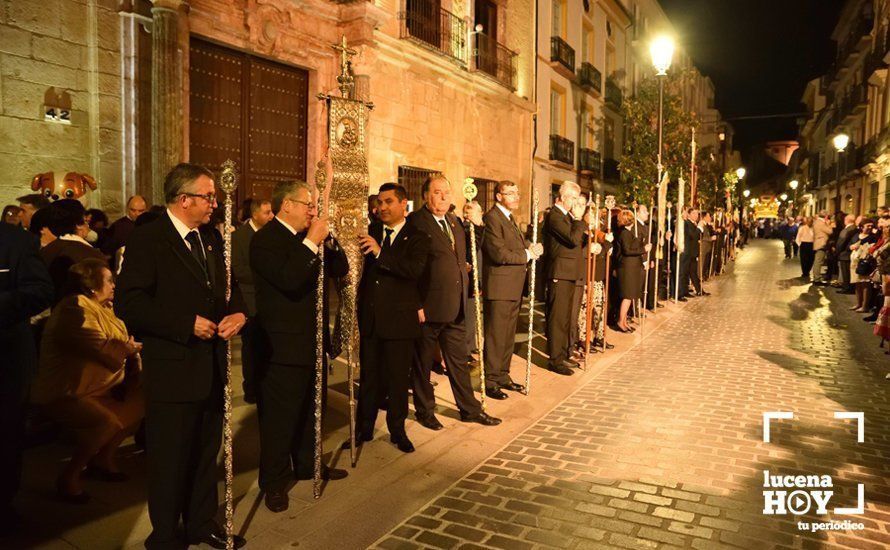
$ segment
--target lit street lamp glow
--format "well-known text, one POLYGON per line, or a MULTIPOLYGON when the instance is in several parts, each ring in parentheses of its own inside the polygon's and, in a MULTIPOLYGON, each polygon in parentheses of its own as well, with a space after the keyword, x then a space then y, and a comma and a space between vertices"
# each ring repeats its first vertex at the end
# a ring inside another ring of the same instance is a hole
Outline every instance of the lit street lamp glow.
POLYGON ((739 180, 744 179, 744 178, 746 174, 746 170, 744 167, 740 167, 736 170, 736 174, 739 180))
POLYGON ((839 152, 843 152, 846 148, 849 143, 849 136, 844 133, 839 133, 833 137, 832 142, 835 148, 839 152))
POLYGON ((650 44, 650 53, 652 58, 652 62, 659 76, 667 75, 667 71, 671 64, 674 47, 673 41, 668 36, 659 36, 650 44))
POLYGON ((751 192, 749 189, 745 189, 743 192, 743 196, 746 198, 748 198, 749 197, 751 192))
POLYGON ((798 188, 799 182, 799 181, 795 179, 789 182, 789 186, 792 190, 796 190, 798 188))
POLYGON ((784 202, 785 201, 788 199, 788 195, 786 193, 782 193, 779 198, 784 202))

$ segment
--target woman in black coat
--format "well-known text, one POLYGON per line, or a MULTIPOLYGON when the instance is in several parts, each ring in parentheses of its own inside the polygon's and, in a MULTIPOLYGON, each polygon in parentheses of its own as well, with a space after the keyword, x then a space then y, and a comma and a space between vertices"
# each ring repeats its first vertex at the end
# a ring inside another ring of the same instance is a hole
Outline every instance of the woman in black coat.
POLYGON ((633 212, 629 210, 622 210, 617 217, 618 224, 617 247, 616 253, 618 257, 617 276, 621 301, 619 311, 618 328, 619 332, 634 332, 633 328, 629 327, 627 323, 627 314, 633 300, 638 300, 642 298, 642 290, 643 256, 651 245, 644 245, 642 239, 635 235, 631 228, 636 221, 633 212))

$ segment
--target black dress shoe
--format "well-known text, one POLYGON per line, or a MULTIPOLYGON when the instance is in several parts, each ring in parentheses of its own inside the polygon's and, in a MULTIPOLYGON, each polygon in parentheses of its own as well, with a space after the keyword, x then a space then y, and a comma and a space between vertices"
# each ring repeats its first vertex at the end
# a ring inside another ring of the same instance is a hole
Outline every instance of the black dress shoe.
MULTIPOLYGON (((191 545, 205 544, 219 550, 225 550, 227 547, 227 538, 225 533, 221 532, 212 533, 197 540, 189 541, 191 545)), ((241 536, 233 534, 233 545, 236 549, 241 548, 246 545, 246 540, 241 536)))
POLYGON ((664 304, 660 303, 658 303, 656 307, 659 308, 663 308, 665 307, 664 304))
POLYGON ((493 417, 482 411, 473 415, 467 415, 462 412, 461 415, 461 421, 469 423, 472 422, 487 426, 495 426, 501 424, 501 419, 493 417))
POLYGON ((706 291, 702 291, 697 295, 702 296, 709 296, 712 294, 706 291))
POLYGON ((615 346, 612 344, 607 342, 604 347, 601 341, 595 341, 593 345, 594 348, 601 348, 603 347, 608 350, 610 349, 614 349, 615 346))
POLYGON ((579 362, 569 358, 569 359, 564 360, 563 364, 572 368, 580 368, 580 364, 579 362))
POLYGON ((490 398, 498 400, 503 400, 508 398, 509 396, 505 393, 499 388, 495 388, 491 389, 485 389, 485 395, 490 398))
POLYGON ((405 434, 399 435, 391 435, 390 439, 392 443, 396 445, 399 450, 405 453, 411 453, 415 451, 413 444, 405 434))
POLYGON ((561 375, 568 376, 573 375, 573 371, 572 369, 562 365, 551 365, 547 367, 550 371, 561 375))
POLYGON ((279 513, 287 510, 289 506, 289 499, 286 490, 282 489, 280 490, 272 490, 266 491, 264 502, 267 508, 274 513, 279 513))
MULTIPOLYGON (((322 464, 321 479, 328 481, 335 481, 344 479, 348 476, 348 472, 342 469, 332 468, 322 464)), ((310 471, 308 473, 298 473, 296 477, 299 480, 310 480, 314 478, 314 473, 310 471)))
POLYGON ((428 416, 416 416, 416 419, 420 424, 428 429, 436 431, 443 429, 444 427, 433 414, 428 416))
POLYGON ((681 297, 676 301, 682 302, 686 302, 689 300, 685 297, 681 297))
POLYGON ((522 392, 525 390, 525 386, 512 381, 509 383, 501 386, 501 389, 516 392, 522 392))

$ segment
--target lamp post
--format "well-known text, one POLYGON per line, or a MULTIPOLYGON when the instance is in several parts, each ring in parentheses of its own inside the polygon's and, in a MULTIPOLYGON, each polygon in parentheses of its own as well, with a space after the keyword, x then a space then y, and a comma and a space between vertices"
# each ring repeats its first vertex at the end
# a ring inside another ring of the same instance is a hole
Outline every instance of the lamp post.
POLYGON ((835 212, 839 212, 841 208, 841 192, 840 169, 840 165, 841 153, 843 153, 849 142, 849 136, 844 133, 839 133, 832 138, 832 142, 837 152, 836 165, 836 205, 835 212))
POLYGON ((798 180, 795 179, 789 182, 789 187, 793 190, 794 194, 793 196, 792 215, 793 217, 796 213, 797 191, 799 184, 798 180))
POLYGON ((663 169, 663 97, 664 81, 667 75, 667 71, 671 64, 674 47, 673 41, 668 36, 660 36, 653 41, 650 46, 650 52, 652 59, 652 63, 656 70, 656 74, 659 86, 659 94, 657 128, 658 134, 657 165, 657 185, 661 184, 663 169))

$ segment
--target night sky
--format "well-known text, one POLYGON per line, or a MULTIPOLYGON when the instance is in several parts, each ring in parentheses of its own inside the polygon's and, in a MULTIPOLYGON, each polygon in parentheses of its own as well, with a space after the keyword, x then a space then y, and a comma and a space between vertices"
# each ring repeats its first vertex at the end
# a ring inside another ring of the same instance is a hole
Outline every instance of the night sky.
MULTIPOLYGON (((697 68, 713 80, 716 91, 716 105, 725 120, 741 116, 793 113, 805 110, 800 102, 806 83, 811 79, 824 73, 834 57, 834 45, 830 37, 842 5, 843 0, 660 0, 677 33, 676 40, 692 57, 697 68)), ((736 130, 735 148, 741 151, 745 159, 753 146, 770 140, 795 138, 798 132, 795 117, 784 118, 747 121, 729 120, 736 130)))

